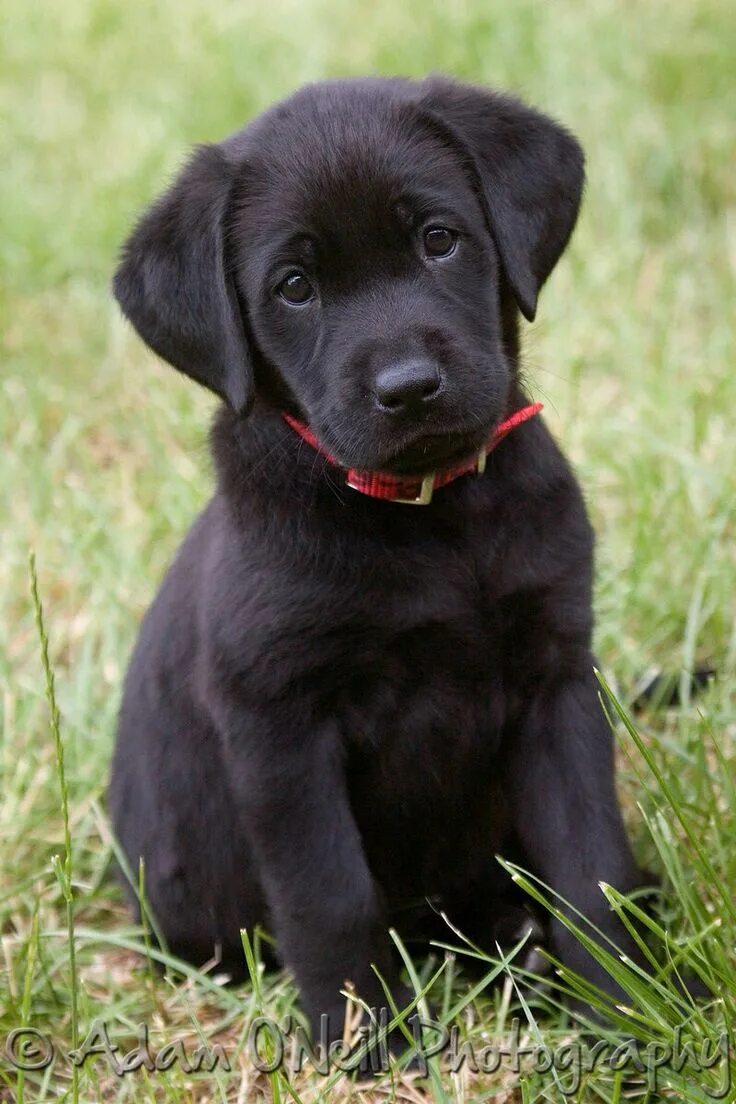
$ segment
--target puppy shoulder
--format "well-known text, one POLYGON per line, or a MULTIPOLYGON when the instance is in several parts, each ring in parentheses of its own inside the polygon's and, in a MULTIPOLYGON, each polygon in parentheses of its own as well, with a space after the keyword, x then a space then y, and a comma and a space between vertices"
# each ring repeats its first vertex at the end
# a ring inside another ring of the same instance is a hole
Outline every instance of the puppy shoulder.
POLYGON ((512 435, 498 473, 500 505, 498 512, 503 519, 503 538, 497 546, 498 568, 504 593, 542 591, 570 578, 581 594, 589 594, 593 569, 594 535, 580 484, 566 456, 543 421, 537 420, 524 427, 525 433, 514 440, 512 435))

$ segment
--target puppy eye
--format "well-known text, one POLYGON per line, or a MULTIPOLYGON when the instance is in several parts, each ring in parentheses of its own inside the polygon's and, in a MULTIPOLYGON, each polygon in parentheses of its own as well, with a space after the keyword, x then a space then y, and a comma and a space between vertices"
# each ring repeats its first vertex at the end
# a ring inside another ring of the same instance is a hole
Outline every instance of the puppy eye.
POLYGON ((435 257, 445 257, 451 255, 455 248, 457 241, 457 237, 456 233, 447 227, 439 226, 431 226, 424 231, 424 246, 428 255, 435 257))
POLYGON ((301 305, 309 301, 314 296, 314 290, 308 279, 301 273, 294 271, 286 276, 277 289, 277 294, 290 305, 301 305))

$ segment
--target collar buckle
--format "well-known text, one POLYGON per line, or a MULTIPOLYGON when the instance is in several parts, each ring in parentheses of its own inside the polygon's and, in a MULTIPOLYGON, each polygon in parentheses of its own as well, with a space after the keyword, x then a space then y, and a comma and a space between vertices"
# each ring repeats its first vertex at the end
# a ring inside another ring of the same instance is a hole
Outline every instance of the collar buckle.
POLYGON ((420 494, 414 498, 393 498, 388 500, 396 503, 422 506, 430 504, 432 500, 434 490, 435 472, 432 472, 422 479, 420 494))

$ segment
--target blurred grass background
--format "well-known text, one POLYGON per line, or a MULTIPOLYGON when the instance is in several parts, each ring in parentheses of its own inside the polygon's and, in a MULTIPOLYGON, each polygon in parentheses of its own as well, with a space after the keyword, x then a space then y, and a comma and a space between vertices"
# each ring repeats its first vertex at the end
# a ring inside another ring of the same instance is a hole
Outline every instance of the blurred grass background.
MULTIPOLYGON (((110 0, 4 0, 0 68, 0 434, 0 676, 2 684, 0 875, 7 1023, 16 1024, 35 912, 41 932, 60 923, 58 886, 48 863, 61 838, 58 790, 27 576, 27 549, 36 549, 62 714, 81 922, 107 930, 126 922, 116 894, 103 879, 109 852, 97 806, 105 784, 122 674, 138 621, 174 549, 212 486, 205 436, 213 401, 148 354, 119 317, 108 287, 118 248, 141 207, 160 191, 195 142, 218 139, 304 81, 339 75, 441 71, 511 89, 563 121, 580 136, 588 156, 588 192, 574 243, 542 296, 538 321, 526 333, 526 371, 534 394, 579 469, 599 535, 597 644, 603 667, 626 698, 653 663, 677 672, 707 658, 720 676, 702 700, 646 720, 645 733, 691 807, 701 811, 703 840, 717 830, 723 874, 736 897, 736 835, 728 795, 710 792, 703 734, 713 732, 731 769, 736 746, 735 492, 736 480, 734 297, 736 278, 736 165, 734 159, 736 20, 730 0, 374 0, 341 5, 335 0, 160 0, 155 6, 110 0)), ((81 955, 89 1008, 134 1001, 141 979, 98 950, 81 955)), ((64 1032, 63 940, 48 938, 44 969, 29 982, 35 1010, 64 1032)), ((622 763, 622 789, 629 809, 643 797, 635 768, 622 763)), ((633 828, 643 858, 651 844, 634 815, 633 828)), ((148 1087, 134 1099, 159 1099, 160 1083, 148 1087)), ((114 1091, 98 1085, 98 1100, 114 1091)))

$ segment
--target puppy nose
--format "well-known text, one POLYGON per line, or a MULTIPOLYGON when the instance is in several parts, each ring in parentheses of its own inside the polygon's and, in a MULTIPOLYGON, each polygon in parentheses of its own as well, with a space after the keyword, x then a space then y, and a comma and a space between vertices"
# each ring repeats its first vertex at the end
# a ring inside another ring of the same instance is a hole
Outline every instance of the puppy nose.
POLYGON ((437 365, 431 360, 417 358, 398 362, 381 369, 376 376, 375 391, 380 406, 387 410, 398 413, 421 407, 422 403, 433 398, 437 394, 440 384, 440 375, 437 365))

